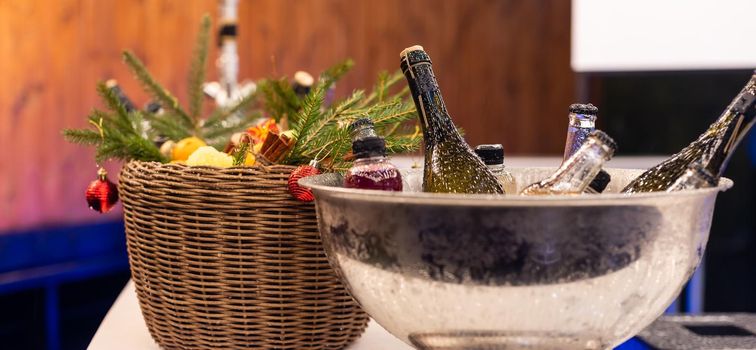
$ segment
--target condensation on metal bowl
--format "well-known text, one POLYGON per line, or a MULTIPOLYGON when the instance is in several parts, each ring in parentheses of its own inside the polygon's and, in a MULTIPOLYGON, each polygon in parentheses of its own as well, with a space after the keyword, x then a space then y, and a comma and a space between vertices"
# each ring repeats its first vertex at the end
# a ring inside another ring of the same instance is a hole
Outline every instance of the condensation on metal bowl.
MULTIPOLYGON (((317 175, 299 181, 314 190, 320 230, 330 260, 358 302, 378 322, 395 336, 421 349, 602 349, 616 345, 637 333, 662 313, 699 264, 707 241, 717 192, 731 188, 733 182, 723 178, 717 188, 667 193, 619 194, 620 189, 643 171, 606 168, 613 178, 603 195, 556 196, 480 195, 434 194, 419 192, 422 176, 421 170, 403 170, 405 192, 385 192, 341 188, 342 178, 337 174, 317 175)), ((551 174, 554 168, 511 168, 520 189, 551 174)))

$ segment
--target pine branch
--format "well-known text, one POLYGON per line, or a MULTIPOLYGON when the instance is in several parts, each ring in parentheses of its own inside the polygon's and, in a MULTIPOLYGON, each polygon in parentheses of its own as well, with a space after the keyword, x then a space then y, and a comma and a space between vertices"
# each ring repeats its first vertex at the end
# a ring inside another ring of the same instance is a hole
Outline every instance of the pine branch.
POLYGON ((347 59, 327 69, 321 74, 317 85, 325 91, 327 91, 334 83, 340 79, 353 68, 355 62, 351 59, 347 59))
POLYGON ((123 54, 124 61, 129 67, 146 90, 168 111, 176 115, 183 124, 189 129, 194 130, 195 124, 189 116, 180 106, 176 97, 175 97, 158 83, 154 79, 139 59, 132 52, 126 51, 123 54))
POLYGON ((113 122, 115 126, 121 129, 122 131, 127 132, 134 128, 127 111, 117 94, 106 86, 102 81, 97 84, 97 90, 102 99, 105 103, 107 108, 113 113, 111 114, 94 112, 99 115, 99 117, 113 122))
MULTIPOLYGON (((211 129, 221 124, 231 116, 237 114, 245 114, 253 106, 257 97, 255 93, 246 96, 240 100, 233 106, 225 108, 217 108, 204 122, 201 126, 205 129, 211 129)), ((204 130, 203 131, 204 136, 204 130)))
POLYGON ((64 129, 62 133, 67 141, 73 143, 85 145, 98 145, 102 142, 102 138, 99 132, 91 130, 85 129, 64 129))
POLYGON ((202 18, 194 49, 192 56, 192 61, 189 72, 188 79, 189 113, 190 118, 196 122, 202 109, 202 104, 204 100, 203 91, 203 85, 205 78, 208 52, 209 34, 211 23, 210 17, 206 14, 202 18))
POLYGON ((293 147, 284 161, 287 165, 290 160, 297 158, 304 148, 303 140, 307 140, 310 135, 312 128, 316 123, 321 114, 320 109, 324 101, 325 89, 320 84, 309 94, 306 97, 302 103, 302 107, 298 113, 296 118, 292 121, 292 128, 296 139, 293 147))
POLYGON ((377 128, 382 128, 387 125, 394 125, 409 120, 416 119, 416 114, 414 106, 407 104, 400 100, 395 100, 388 103, 379 104, 368 112, 377 128))
MULTIPOLYGON (((378 79, 371 92, 366 99, 362 100, 362 106, 367 106, 375 100, 378 102, 382 102, 386 100, 395 99, 401 96, 391 96, 389 99, 389 91, 396 83, 402 80, 403 75, 399 69, 390 75, 385 71, 379 73, 378 79)), ((404 87, 408 90, 408 88, 404 87)))
POLYGON ((209 143, 213 142, 213 139, 223 139, 224 142, 228 142, 228 139, 233 133, 241 131, 245 129, 252 124, 252 122, 260 117, 260 113, 250 113, 236 120, 228 120, 224 123, 218 124, 210 128, 203 128, 203 138, 209 143))
POLYGON ((186 129, 185 125, 172 115, 168 114, 154 115, 156 114, 147 114, 146 117, 152 129, 157 135, 166 137, 171 140, 177 141, 192 135, 190 130, 186 129))
POLYGON ((131 135, 125 139, 125 146, 127 154, 123 159, 137 159, 145 161, 154 161, 163 162, 166 160, 155 144, 139 135, 131 135))
POLYGON ((414 151, 418 149, 422 141, 422 134, 407 134, 403 135, 391 136, 386 136, 385 138, 387 146, 387 153, 405 153, 414 151))
POLYGON ((364 91, 360 90, 356 90, 350 97, 338 103, 326 113, 324 113, 323 117, 316 120, 315 124, 306 139, 302 140, 304 149, 308 147, 308 143, 315 137, 327 126, 339 120, 343 115, 347 111, 361 100, 364 98, 364 91))
POLYGON ((261 81, 258 86, 258 90, 262 95, 265 101, 264 108, 269 115, 277 121, 284 117, 288 117, 292 123, 295 122, 294 118, 296 118, 297 113, 300 109, 303 102, 297 95, 286 78, 270 79, 261 81))
POLYGON ((245 164, 246 158, 250 148, 249 140, 241 140, 238 146, 234 149, 232 157, 233 157, 233 166, 241 166, 245 164))
MULTIPOLYGON (((108 113, 94 109, 87 118, 96 130, 88 129, 72 129, 64 130, 64 136, 71 142, 96 146, 95 161, 100 162, 111 159, 129 160, 134 159, 145 161, 165 161, 156 145, 143 137, 141 125, 141 113, 131 113, 127 118, 131 116, 134 122, 124 123, 124 116, 117 116, 121 113, 108 113)), ((105 104, 112 104, 111 100, 105 104)))

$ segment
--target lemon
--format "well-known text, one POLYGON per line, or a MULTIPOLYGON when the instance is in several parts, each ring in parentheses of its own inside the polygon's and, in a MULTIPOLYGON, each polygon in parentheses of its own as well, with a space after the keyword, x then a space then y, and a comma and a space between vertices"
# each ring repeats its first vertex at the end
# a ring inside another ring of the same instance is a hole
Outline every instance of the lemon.
POLYGON ((186 165, 193 166, 211 166, 225 168, 233 166, 233 157, 225 153, 221 152, 210 146, 201 146, 186 159, 186 165))
POLYGON ((244 163, 244 166, 252 166, 255 164, 256 160, 255 155, 250 152, 249 151, 246 155, 244 163))
POLYGON ((187 160, 189 156, 201 147, 206 146, 206 143, 201 139, 197 137, 192 136, 192 137, 185 138, 176 143, 171 152, 171 156, 172 160, 187 160))

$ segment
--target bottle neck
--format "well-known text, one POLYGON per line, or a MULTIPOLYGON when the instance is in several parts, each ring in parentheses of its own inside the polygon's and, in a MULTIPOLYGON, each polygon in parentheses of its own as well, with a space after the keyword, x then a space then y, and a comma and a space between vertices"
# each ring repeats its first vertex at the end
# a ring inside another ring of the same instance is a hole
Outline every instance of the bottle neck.
POLYGON ((412 51, 402 56, 401 68, 406 78, 420 119, 426 145, 440 142, 452 138, 461 138, 458 133, 448 113, 437 81, 435 77, 430 59, 424 51, 412 51))
POLYGON ((729 161, 734 150, 751 129, 756 121, 756 74, 754 74, 749 82, 730 104, 723 114, 707 131, 704 135, 713 136, 718 140, 718 144, 711 151, 704 155, 702 161, 706 170, 717 178, 721 176, 729 161))
POLYGON ((379 156, 374 156, 363 158, 359 158, 354 161, 354 166, 371 164, 387 162, 388 158, 389 157, 377 155, 379 156))
POLYGON ((691 189, 707 188, 716 186, 718 181, 699 163, 697 163, 688 168, 683 175, 676 180, 666 191, 669 192, 691 189))
POLYGON ((596 115, 589 114, 573 113, 569 113, 568 117, 570 126, 583 129, 591 129, 591 130, 595 129, 596 115))
POLYGON ((562 192, 562 191, 579 193, 583 192, 599 171, 604 163, 612 157, 614 151, 609 146, 593 138, 586 141, 573 156, 563 163, 561 167, 548 179, 545 182, 553 191, 562 192))
POLYGON ((503 163, 498 163, 500 164, 488 164, 486 165, 489 170, 490 170, 492 174, 497 175, 498 175, 502 173, 505 171, 505 167, 503 163))
POLYGON ((378 137, 377 133, 375 131, 374 127, 369 125, 365 125, 357 128, 351 131, 351 137, 352 141, 363 139, 370 137, 378 137))
POLYGON ((569 113, 569 119, 568 130, 565 147, 563 158, 564 162, 577 151, 587 139, 590 133, 595 130, 595 124, 596 116, 591 114, 569 113))

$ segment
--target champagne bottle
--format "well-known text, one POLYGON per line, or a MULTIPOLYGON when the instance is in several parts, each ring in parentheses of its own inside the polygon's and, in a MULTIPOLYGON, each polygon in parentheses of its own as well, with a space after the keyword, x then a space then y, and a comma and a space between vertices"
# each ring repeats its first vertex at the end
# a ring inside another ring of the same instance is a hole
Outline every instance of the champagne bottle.
POLYGON ((423 191, 442 193, 477 193, 500 194, 505 192, 497 179, 467 144, 458 132, 447 111, 437 82, 433 72, 430 57, 421 46, 413 46, 401 51, 401 68, 407 80, 420 120, 423 132, 425 148, 425 163, 423 181, 423 191))
POLYGON ((539 182, 530 185, 523 189, 521 193, 523 195, 573 194, 579 194, 584 192, 593 178, 597 175, 605 161, 608 161, 613 155, 616 149, 616 144, 608 135, 599 130, 595 130, 575 153, 565 162, 560 167, 553 175, 539 182))
MULTIPOLYGON (((590 103, 588 104, 574 104, 570 105, 568 119, 569 119, 568 130, 563 158, 563 162, 570 158, 582 145, 587 139, 589 134, 595 130, 595 123, 599 109, 590 103)), ((589 193, 601 193, 606 187, 611 180, 610 174, 601 169, 585 190, 589 193)))
POLYGON ((756 113, 756 74, 754 74, 746 85, 717 120, 697 139, 679 152, 661 163, 651 168, 632 181, 623 189, 623 193, 630 193, 660 191, 665 191, 681 177, 692 163, 700 162, 707 171, 713 175, 716 180, 722 175, 734 150, 754 124, 756 113))
POLYGON ((717 182, 714 176, 708 171, 704 167, 699 161, 694 163, 690 164, 684 174, 677 179, 667 190, 667 192, 671 192, 683 190, 705 188, 713 187, 717 185, 717 182))

